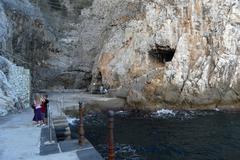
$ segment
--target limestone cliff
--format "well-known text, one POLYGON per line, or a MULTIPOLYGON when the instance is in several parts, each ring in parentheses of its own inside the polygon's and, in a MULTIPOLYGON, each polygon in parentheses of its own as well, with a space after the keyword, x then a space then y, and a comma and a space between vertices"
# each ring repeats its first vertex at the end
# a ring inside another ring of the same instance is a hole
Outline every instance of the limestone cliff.
POLYGON ((142 108, 170 107, 185 108, 239 108, 240 89, 239 85, 240 73, 239 69, 240 18, 240 2, 236 0, 224 0, 220 1, 214 0, 134 0, 82 0, 78 1, 70 0, 44 0, 40 1, 34 0, 23 0, 18 2, 11 0, 0 0, 3 8, 0 13, 4 24, 9 26, 9 32, 5 32, 9 37, 6 41, 6 45, 12 53, 10 57, 16 60, 15 56, 21 55, 22 59, 25 63, 17 61, 17 63, 31 69, 33 78, 33 85, 35 89, 52 88, 87 88, 91 81, 90 88, 94 88, 94 84, 101 84, 111 88, 111 94, 126 98, 130 106, 142 108))
POLYGON ((77 5, 63 0, 45 0, 41 1, 37 0, 24 0, 20 1, 10 0, 0 0, 0 4, 2 7, 0 16, 4 21, 0 22, 4 24, 5 30, 1 30, 0 33, 9 35, 0 39, 1 49, 1 55, 7 58, 15 63, 31 70, 32 80, 32 87, 34 91, 38 91, 42 89, 51 88, 85 88, 90 84, 91 78, 91 71, 93 63, 93 57, 95 57, 98 44, 93 42, 95 38, 91 36, 92 32, 81 34, 82 30, 81 23, 82 19, 79 15, 82 8, 91 5, 91 0, 84 0, 83 3, 77 5), (94 43, 93 47, 88 42, 94 43))
POLYGON ((180 1, 174 0, 169 1, 165 0, 154 0, 116 1, 106 4, 103 0, 99 2, 98 7, 111 8, 104 14, 113 17, 109 27, 109 35, 105 42, 100 54, 96 60, 93 72, 95 76, 92 82, 97 82, 100 75, 102 83, 113 88, 118 88, 117 93, 125 94, 129 104, 136 107, 172 107, 195 108, 238 107, 240 90, 239 85, 240 75, 239 69, 240 65, 239 61, 240 47, 240 2, 227 0, 220 1, 196 0, 184 0, 180 1))

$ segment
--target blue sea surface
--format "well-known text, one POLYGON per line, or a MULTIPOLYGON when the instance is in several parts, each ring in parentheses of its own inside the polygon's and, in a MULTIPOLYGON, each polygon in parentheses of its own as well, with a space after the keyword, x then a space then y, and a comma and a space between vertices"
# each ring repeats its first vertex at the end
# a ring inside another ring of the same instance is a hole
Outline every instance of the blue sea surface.
MULTIPOLYGON (((161 110, 153 113, 133 113, 121 111, 115 115, 114 124, 114 135, 116 159, 119 160, 240 160, 240 112, 196 111, 181 111, 161 110)), ((107 119, 106 114, 100 113, 92 113, 84 116, 85 131, 85 135, 101 154, 107 159, 107 137, 108 133, 107 124, 107 119)), ((73 138, 77 138, 77 129, 78 121, 74 121, 71 126, 73 133, 73 138)))

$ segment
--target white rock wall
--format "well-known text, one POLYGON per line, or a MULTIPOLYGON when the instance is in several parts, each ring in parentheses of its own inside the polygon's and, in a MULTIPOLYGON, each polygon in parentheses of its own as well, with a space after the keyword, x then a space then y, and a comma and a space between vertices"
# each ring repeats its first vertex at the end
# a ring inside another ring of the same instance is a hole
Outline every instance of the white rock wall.
POLYGON ((15 92, 17 97, 21 99, 21 100, 24 104, 25 107, 29 107, 30 99, 30 93, 31 81, 30 70, 22 67, 21 66, 11 65, 8 78, 11 85, 15 92))
MULTIPOLYGON (((108 38, 104 43, 100 56, 96 60, 94 74, 97 75, 100 71, 102 78, 102 83, 113 88, 126 88, 129 90, 127 98, 129 104, 136 107, 145 106, 187 108, 202 108, 200 109, 220 107, 225 108, 240 108, 240 89, 239 85, 240 81, 239 61, 240 47, 240 1, 234 0, 215 0, 211 1, 207 0, 183 0, 179 1, 175 0, 148 0, 142 1, 134 0, 124 1, 125 5, 121 7, 121 3, 112 3, 106 11, 106 17, 110 15, 114 15, 112 25, 107 28, 111 31, 108 38), (175 49, 175 53, 172 61, 162 64, 156 63, 157 61, 150 60, 149 51, 154 48, 155 44, 175 49), (125 14, 124 8, 129 8, 129 13, 125 14), (114 14, 110 13, 111 7, 115 10, 114 14), (135 10, 140 5, 143 9, 135 10), (154 71, 154 76, 149 75, 154 71), (138 12, 132 15, 136 11, 138 12)), ((98 6, 104 6, 104 0, 98 0, 98 6)), ((92 81, 96 84, 97 78, 92 81)))
POLYGON ((30 72, 29 70, 22 67, 17 66, 11 62, 7 60, 7 59, 0 56, 0 116, 5 116, 8 112, 17 110, 16 105, 18 103, 21 101, 24 106, 22 107, 26 108, 30 106, 29 104, 30 100, 30 80, 31 80, 30 76, 30 72))

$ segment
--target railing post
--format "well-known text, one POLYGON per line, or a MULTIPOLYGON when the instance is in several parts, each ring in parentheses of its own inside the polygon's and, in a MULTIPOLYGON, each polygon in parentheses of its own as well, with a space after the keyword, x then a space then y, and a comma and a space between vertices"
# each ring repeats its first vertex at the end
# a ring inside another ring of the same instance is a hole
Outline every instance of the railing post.
POLYGON ((115 156, 114 143, 113 128, 114 130, 114 113, 113 111, 109 111, 108 114, 109 119, 108 122, 109 135, 108 140, 108 160, 115 160, 115 156))
POLYGON ((84 103, 79 102, 79 121, 80 119, 79 128, 79 136, 78 143, 81 145, 85 144, 84 143, 84 138, 85 140, 84 135, 83 120, 83 113, 84 103))

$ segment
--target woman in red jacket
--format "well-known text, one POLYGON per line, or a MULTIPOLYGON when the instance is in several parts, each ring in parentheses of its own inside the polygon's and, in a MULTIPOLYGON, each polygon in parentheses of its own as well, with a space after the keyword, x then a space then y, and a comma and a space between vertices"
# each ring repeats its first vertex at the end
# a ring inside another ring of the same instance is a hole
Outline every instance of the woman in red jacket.
POLYGON ((49 102, 47 98, 49 97, 46 95, 45 95, 42 100, 41 107, 42 118, 43 118, 45 124, 47 124, 47 106, 49 102))

